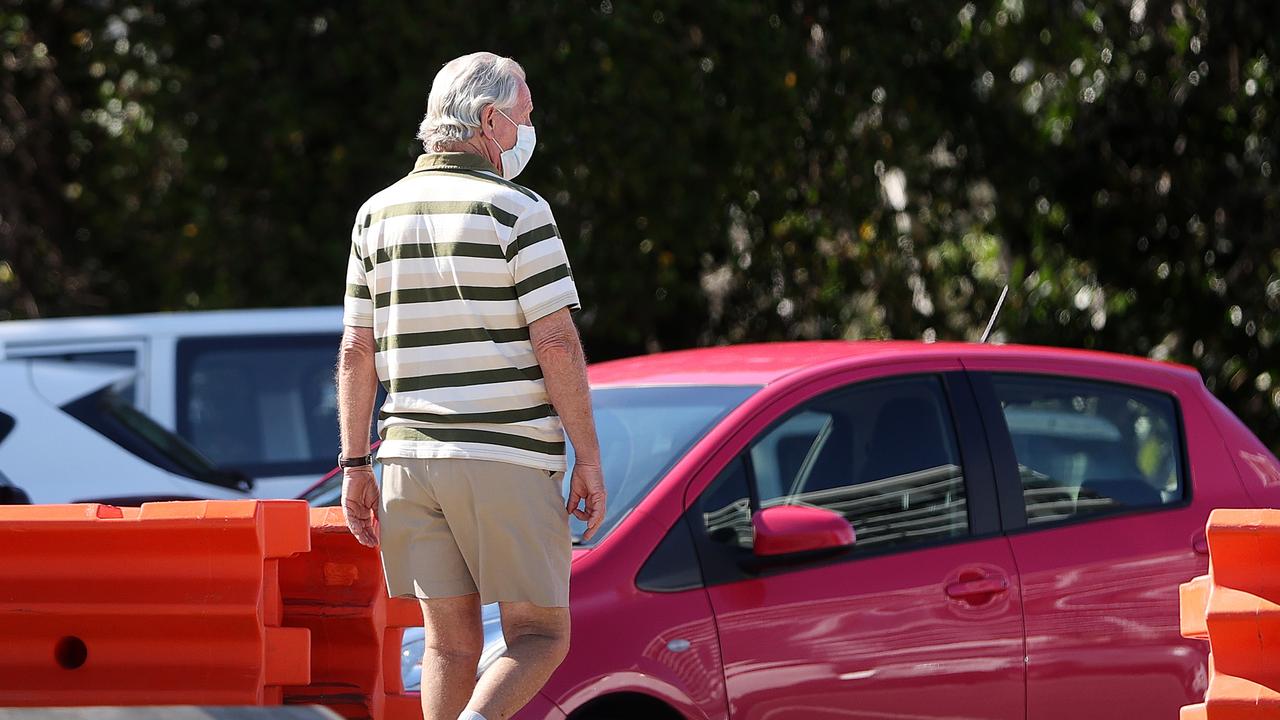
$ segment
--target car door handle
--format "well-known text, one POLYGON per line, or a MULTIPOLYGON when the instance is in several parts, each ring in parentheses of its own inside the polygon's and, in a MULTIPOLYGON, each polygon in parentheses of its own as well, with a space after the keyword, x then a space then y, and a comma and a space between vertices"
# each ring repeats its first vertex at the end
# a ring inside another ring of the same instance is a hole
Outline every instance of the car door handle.
POLYGON ((947 595, 952 598, 959 599, 968 599, 976 596, 991 595, 1008 590, 1009 582, 1007 578, 1001 577, 987 577, 979 579, 954 582, 947 585, 945 589, 947 595))

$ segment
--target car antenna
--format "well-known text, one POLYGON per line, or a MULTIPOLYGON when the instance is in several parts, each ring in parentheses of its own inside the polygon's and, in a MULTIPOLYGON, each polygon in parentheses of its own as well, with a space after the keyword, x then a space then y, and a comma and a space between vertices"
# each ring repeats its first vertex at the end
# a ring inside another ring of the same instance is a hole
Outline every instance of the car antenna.
POLYGON ((1008 284, 1005 284, 1000 295, 992 314, 979 342, 983 344, 987 343, 1000 313, 1007 295, 1009 287, 1008 284))

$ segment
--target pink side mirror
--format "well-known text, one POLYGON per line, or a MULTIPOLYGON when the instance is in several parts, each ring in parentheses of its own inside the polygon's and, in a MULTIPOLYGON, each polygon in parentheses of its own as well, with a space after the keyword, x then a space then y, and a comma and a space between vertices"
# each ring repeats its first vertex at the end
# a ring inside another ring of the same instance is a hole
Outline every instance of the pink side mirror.
POLYGON ((845 518, 834 511, 808 506, 784 505, 766 508, 756 512, 752 518, 754 529, 754 554, 759 557, 770 557, 825 550, 834 550, 852 547, 856 541, 853 528, 845 518))

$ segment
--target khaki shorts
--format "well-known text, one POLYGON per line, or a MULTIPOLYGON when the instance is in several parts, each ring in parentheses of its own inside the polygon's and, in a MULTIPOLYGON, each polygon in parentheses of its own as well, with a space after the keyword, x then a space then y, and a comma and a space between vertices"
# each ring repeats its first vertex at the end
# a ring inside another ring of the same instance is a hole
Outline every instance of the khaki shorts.
POLYGON ((380 513, 381 537, 380 544, 389 595, 425 598, 460 596, 479 592, 481 603, 523 601, 546 607, 567 607, 571 554, 571 539, 562 488, 563 473, 502 462, 465 459, 422 459, 390 458, 384 459, 380 513))

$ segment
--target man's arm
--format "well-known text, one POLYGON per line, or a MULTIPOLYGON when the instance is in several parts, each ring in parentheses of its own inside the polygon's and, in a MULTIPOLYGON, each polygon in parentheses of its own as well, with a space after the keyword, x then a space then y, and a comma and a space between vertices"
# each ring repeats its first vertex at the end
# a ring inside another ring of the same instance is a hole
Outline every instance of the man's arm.
MULTIPOLYGON (((338 353, 337 388, 340 434, 343 458, 355 458, 369 454, 370 428, 378 383, 375 362, 375 344, 372 328, 346 326, 338 353)), ((343 496, 343 507, 348 526, 361 544, 373 547, 378 543, 377 510, 379 499, 378 490, 371 466, 344 469, 343 496)))
POLYGON ((346 326, 339 349, 337 371, 337 384, 340 434, 343 456, 350 458, 363 456, 369 453, 370 430, 378 380, 374 361, 375 349, 373 328, 346 326))
POLYGON ((601 470, 599 445, 595 430, 583 349, 568 308, 562 308, 531 323, 529 327, 531 341, 536 358, 541 368, 548 396, 563 424, 574 449, 576 458, 567 510, 588 524, 584 537, 589 540, 605 517, 606 495, 601 470), (579 508, 580 501, 585 501, 585 511, 579 508))

